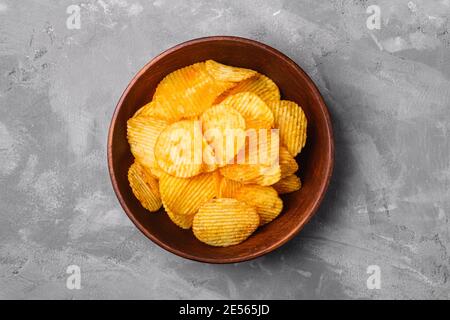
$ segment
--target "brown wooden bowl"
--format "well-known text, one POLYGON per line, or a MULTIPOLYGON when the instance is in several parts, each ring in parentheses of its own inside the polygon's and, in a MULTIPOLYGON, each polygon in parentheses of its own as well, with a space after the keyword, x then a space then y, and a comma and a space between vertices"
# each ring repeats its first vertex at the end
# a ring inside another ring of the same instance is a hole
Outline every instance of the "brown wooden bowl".
POLYGON ((108 165, 113 187, 123 209, 139 230, 159 246, 179 256, 198 261, 212 263, 233 263, 249 260, 263 255, 281 246, 296 235, 314 214, 323 198, 331 177, 334 158, 334 146, 331 121, 325 104, 318 90, 312 81, 298 65, 282 53, 264 44, 244 38, 223 36, 217 36, 197 39, 182 43, 162 53, 144 66, 134 77, 122 95, 117 105, 110 125, 108 141, 108 165), (206 245, 195 238, 191 230, 184 230, 176 226, 162 210, 158 213, 150 213, 143 208, 130 189, 127 178, 127 171, 133 160, 126 136, 126 123, 136 110, 151 100, 156 87, 165 75, 182 67, 208 59, 212 59, 225 64, 253 69, 271 78, 279 87, 283 98, 297 102, 304 109, 308 122, 307 141, 305 147, 297 158, 300 168, 299 172, 303 185, 299 191, 283 196, 284 208, 282 214, 270 223, 260 228, 243 243, 225 248, 206 245))

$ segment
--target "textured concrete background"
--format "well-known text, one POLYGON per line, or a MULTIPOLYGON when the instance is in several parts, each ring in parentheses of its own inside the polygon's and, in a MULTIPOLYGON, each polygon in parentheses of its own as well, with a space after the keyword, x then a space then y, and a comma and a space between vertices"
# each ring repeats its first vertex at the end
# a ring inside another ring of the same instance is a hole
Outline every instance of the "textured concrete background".
POLYGON ((450 0, 318 1, 226 1, 136 0, 60 1, 0 0, 0 298, 88 298, 343 298, 450 298, 450 190, 450 0), (318 85, 326 100, 333 118, 336 141, 336 165, 333 180, 325 201, 311 223, 292 241, 272 254, 247 263, 231 265, 208 265, 185 260, 164 251, 145 238, 127 219, 113 193, 107 171, 105 146, 108 126, 115 105, 131 77, 150 59, 165 49, 188 39, 217 34, 238 35, 262 41, 286 53, 305 69, 318 85), (71 264, 81 266, 81 290, 66 289, 66 268, 71 264), (68 30, 66 7, 77 3, 81 8, 81 29, 68 30), (369 290, 366 286, 368 265, 379 265, 381 270, 381 290, 369 290), (366 7, 380 5, 382 22, 380 30, 368 30, 366 7))

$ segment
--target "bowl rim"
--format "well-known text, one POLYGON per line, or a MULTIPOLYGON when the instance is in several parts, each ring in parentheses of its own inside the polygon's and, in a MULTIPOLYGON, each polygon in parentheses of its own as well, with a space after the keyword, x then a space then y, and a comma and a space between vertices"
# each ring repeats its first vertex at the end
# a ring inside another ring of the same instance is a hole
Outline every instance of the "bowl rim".
POLYGON ((257 41, 241 37, 220 35, 222 36, 212 36, 197 38, 180 43, 162 52, 145 64, 133 77, 122 94, 115 108, 108 131, 107 148, 107 157, 109 173, 114 192, 121 206, 129 218, 138 229, 148 238, 162 248, 180 257, 203 263, 222 264, 242 262, 257 258, 275 250, 294 238, 303 228, 316 213, 325 195, 327 189, 329 185, 334 167, 334 140, 331 120, 328 109, 321 94, 313 81, 300 66, 287 56, 278 50, 270 46, 257 41), (205 42, 219 42, 221 41, 227 41, 243 43, 258 47, 269 52, 293 67, 304 77, 311 93, 318 102, 320 106, 320 110, 325 121, 326 132, 329 143, 328 149, 329 157, 326 168, 325 181, 321 185, 318 195, 315 199, 309 214, 297 223, 295 227, 288 232, 282 237, 264 249, 253 252, 246 255, 227 258, 208 258, 190 254, 172 247, 160 240, 151 233, 136 219, 127 205, 119 189, 115 173, 113 169, 112 149, 113 133, 117 120, 119 111, 123 104, 125 98, 131 89, 141 76, 152 66, 168 55, 178 50, 187 46, 205 42))

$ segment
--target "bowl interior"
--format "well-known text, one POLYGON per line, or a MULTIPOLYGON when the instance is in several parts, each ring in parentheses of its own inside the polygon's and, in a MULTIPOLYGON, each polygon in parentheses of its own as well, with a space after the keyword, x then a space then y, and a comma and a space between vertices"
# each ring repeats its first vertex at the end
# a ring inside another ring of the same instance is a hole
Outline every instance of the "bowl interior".
POLYGON ((134 78, 122 96, 118 104, 111 124, 108 145, 108 155, 109 167, 114 189, 122 206, 130 218, 145 235, 162 247, 178 255, 199 261, 218 263, 227 263, 248 260, 264 254, 278 247, 290 239, 298 232, 314 213, 322 199, 330 178, 333 162, 333 144, 331 126, 327 110, 319 93, 309 77, 294 63, 284 55, 265 45, 246 39, 230 37, 210 37, 191 41, 177 46, 163 53, 145 66, 134 78), (282 196, 284 206, 282 214, 276 219, 267 225, 258 229, 250 238, 238 245, 224 248, 212 247, 202 243, 194 237, 191 230, 183 230, 173 224, 164 212, 150 213, 143 208, 132 193, 127 180, 127 171, 133 160, 126 137, 126 122, 138 108, 151 100, 156 87, 165 75, 179 68, 208 59, 212 59, 225 64, 253 69, 271 78, 280 88, 282 98, 294 101, 301 105, 306 115, 308 122, 307 142, 305 147, 297 158, 300 168, 298 173, 302 181, 302 187, 299 191, 282 196))

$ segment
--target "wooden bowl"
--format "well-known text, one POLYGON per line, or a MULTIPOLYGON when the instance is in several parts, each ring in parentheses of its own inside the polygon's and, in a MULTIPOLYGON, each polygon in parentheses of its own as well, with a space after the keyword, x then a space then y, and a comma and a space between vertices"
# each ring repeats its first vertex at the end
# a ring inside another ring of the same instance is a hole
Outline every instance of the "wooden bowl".
POLYGON ((223 36, 216 36, 192 40, 178 45, 162 53, 144 66, 131 81, 119 100, 110 125, 108 141, 108 165, 113 187, 123 209, 138 229, 154 242, 163 248, 182 257, 198 261, 212 263, 234 263, 252 259, 263 255, 281 246, 296 235, 314 214, 323 198, 331 177, 334 158, 334 147, 331 122, 326 106, 318 90, 312 81, 298 65, 282 53, 264 44, 244 38, 223 36), (134 196, 128 184, 127 171, 133 160, 126 136, 127 121, 137 109, 151 100, 157 84, 169 73, 182 67, 208 59, 212 59, 225 64, 253 69, 268 76, 279 86, 283 99, 295 101, 304 109, 308 122, 307 141, 305 147, 297 158, 300 168, 299 173, 303 186, 299 191, 283 196, 284 208, 280 216, 270 223, 260 228, 243 243, 225 248, 206 245, 195 238, 191 230, 183 230, 175 225, 162 210, 158 213, 151 213, 145 210, 134 196))

